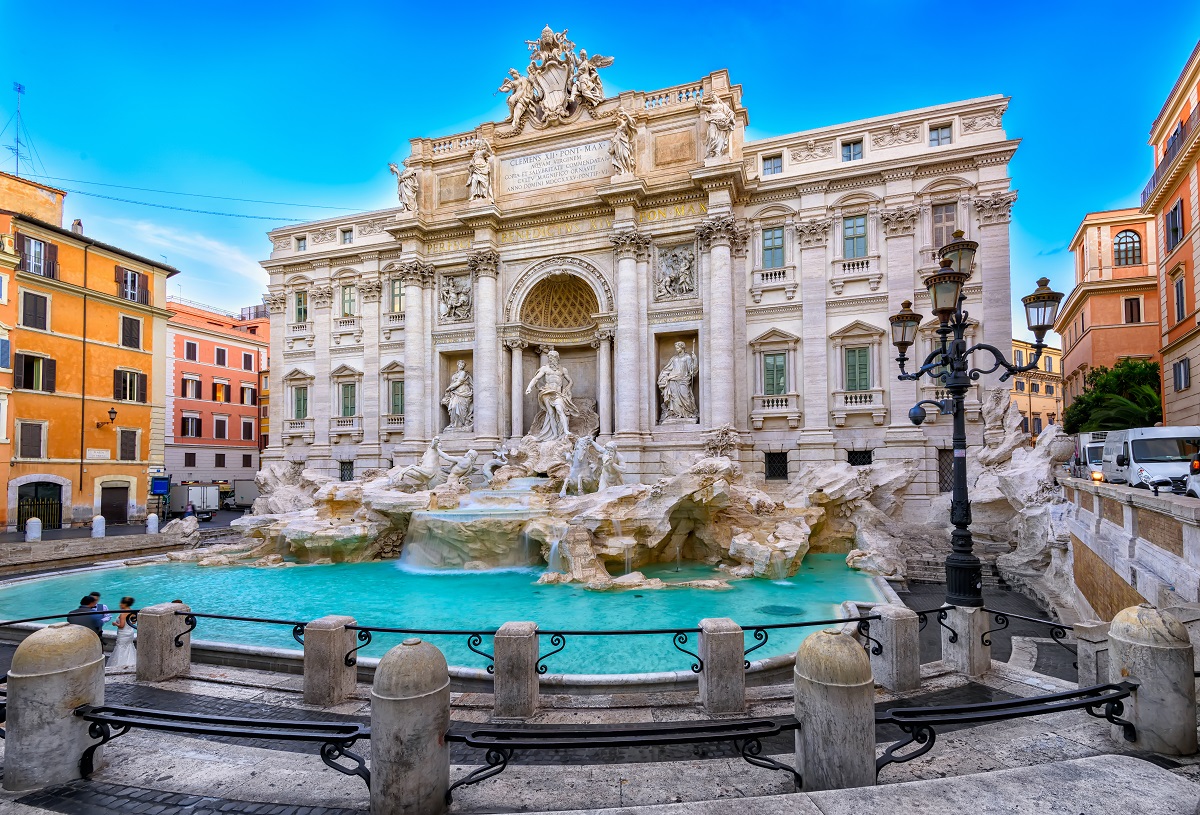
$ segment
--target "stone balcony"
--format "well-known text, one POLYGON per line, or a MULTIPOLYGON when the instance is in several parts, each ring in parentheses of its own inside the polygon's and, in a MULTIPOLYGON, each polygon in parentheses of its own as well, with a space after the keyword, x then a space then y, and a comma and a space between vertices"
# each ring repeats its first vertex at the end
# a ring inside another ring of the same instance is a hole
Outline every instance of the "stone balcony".
POLYGON ((381 324, 380 324, 382 339, 386 342, 392 340, 395 334, 402 333, 405 326, 405 314, 402 312, 390 312, 381 315, 381 324))
POLYGON ((863 258, 845 259, 840 259, 833 261, 833 270, 831 284, 835 295, 841 295, 845 284, 852 282, 866 281, 872 291, 878 291, 883 277, 879 255, 871 255, 863 258))
POLYGON ((755 303, 760 303, 764 292, 774 290, 783 290, 787 300, 792 300, 798 288, 798 284, 795 265, 790 264, 775 268, 753 270, 752 275, 751 295, 755 303))
POLYGON ((887 409, 882 388, 869 389, 871 390, 853 391, 833 391, 834 406, 831 412, 831 418, 837 428, 845 426, 846 418, 851 415, 862 414, 870 415, 875 425, 883 425, 887 417, 887 409))
POLYGON ((336 441, 343 437, 350 437, 356 442, 361 442, 363 438, 363 423, 362 416, 334 416, 329 419, 329 432, 331 441, 336 441))
POLYGON ((285 330, 285 350, 292 350, 300 345, 312 348, 315 337, 312 321, 288 323, 285 330))
POLYGON ((315 438, 315 420, 310 418, 302 419, 284 419, 283 424, 283 437, 288 445, 298 442, 306 444, 312 444, 315 438))
POLYGON ((381 442, 386 443, 403 438, 405 426, 405 416, 402 414, 388 414, 381 417, 381 427, 380 432, 381 442))
POLYGON ((799 429, 802 418, 799 395, 794 393, 777 395, 754 395, 751 416, 752 425, 754 430, 761 430, 766 419, 775 418, 787 419, 789 429, 799 429))
POLYGON ((332 341, 334 346, 346 344, 361 344, 362 340, 361 316, 349 316, 345 317, 334 318, 331 322, 332 341))
MULTIPOLYGON (((982 411, 979 385, 971 385, 964 397, 964 405, 967 422, 979 422, 982 417, 982 411)), ((921 384, 918 399, 927 399, 939 401, 949 397, 949 393, 942 385, 921 384)), ((952 422, 952 416, 947 415, 943 417, 927 406, 927 418, 924 424, 934 424, 938 421, 952 422)))

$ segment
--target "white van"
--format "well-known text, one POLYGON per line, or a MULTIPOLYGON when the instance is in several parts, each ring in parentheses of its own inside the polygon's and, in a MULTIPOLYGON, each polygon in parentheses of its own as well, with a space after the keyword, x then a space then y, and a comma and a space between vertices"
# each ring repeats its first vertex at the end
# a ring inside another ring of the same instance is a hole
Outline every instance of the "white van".
POLYGON ((1075 436, 1076 452, 1072 464, 1072 473, 1074 477, 1100 480, 1102 471, 1102 462, 1104 446, 1109 431, 1096 431, 1089 433, 1080 433, 1075 436))
POLYGON ((1148 488, 1151 481, 1164 478, 1170 479, 1173 491, 1183 494, 1192 457, 1200 451, 1200 426, 1143 427, 1109 432, 1105 440, 1102 461, 1102 472, 1105 481, 1120 484, 1125 483, 1135 487, 1148 488))

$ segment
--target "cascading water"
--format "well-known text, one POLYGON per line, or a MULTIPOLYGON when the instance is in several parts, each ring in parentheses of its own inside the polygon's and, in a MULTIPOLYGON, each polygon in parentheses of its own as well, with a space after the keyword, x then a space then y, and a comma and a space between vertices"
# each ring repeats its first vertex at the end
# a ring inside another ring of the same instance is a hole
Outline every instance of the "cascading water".
POLYGON ((556 572, 564 572, 559 539, 556 537, 551 540, 547 563, 549 571, 556 572))
POLYGON ((625 545, 624 549, 625 553, 625 574, 627 575, 632 572, 633 554, 633 550, 634 544, 630 543, 625 545))
POLYGON ((682 543, 680 543, 676 551, 676 567, 675 572, 682 572, 682 567, 681 563, 682 559, 682 543))

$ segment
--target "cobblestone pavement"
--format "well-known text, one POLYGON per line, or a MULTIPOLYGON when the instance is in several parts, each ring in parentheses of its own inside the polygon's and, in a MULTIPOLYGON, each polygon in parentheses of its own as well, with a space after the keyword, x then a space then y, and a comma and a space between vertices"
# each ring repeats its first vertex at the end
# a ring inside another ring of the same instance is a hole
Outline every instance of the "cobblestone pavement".
POLYGON ((229 815, 234 812, 240 815, 367 815, 368 810, 356 809, 303 806, 246 801, 164 792, 158 790, 88 781, 77 781, 44 789, 17 799, 17 804, 68 815, 229 815))

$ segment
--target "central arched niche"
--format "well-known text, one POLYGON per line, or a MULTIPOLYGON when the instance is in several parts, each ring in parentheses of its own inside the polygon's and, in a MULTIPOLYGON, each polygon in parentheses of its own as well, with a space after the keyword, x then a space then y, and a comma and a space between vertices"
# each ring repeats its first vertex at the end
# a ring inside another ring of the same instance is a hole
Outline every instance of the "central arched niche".
POLYGON ((593 316, 599 311, 599 305, 594 291, 584 280, 570 273, 562 272, 549 275, 534 285, 522 304, 519 322, 530 327, 558 330, 580 329, 589 327, 595 323, 593 316))

